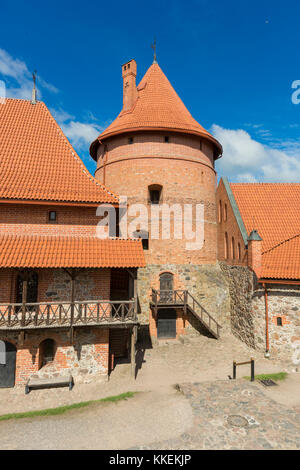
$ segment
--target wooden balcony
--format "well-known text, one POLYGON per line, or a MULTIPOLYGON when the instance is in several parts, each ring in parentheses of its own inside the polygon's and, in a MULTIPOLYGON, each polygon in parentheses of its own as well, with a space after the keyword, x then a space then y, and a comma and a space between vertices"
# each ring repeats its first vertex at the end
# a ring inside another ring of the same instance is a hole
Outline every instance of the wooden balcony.
POLYGON ((103 300, 99 301, 67 302, 32 303, 20 304, 15 303, 9 304, 0 304, 0 330, 14 330, 46 328, 59 328, 64 327, 71 328, 77 326, 116 326, 120 327, 133 325, 137 323, 136 301, 134 299, 127 301, 109 301, 103 300))

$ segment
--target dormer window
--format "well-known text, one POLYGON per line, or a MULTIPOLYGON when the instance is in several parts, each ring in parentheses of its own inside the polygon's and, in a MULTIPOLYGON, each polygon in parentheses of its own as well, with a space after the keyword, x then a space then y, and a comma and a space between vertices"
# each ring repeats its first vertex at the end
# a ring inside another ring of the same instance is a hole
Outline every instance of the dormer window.
POLYGON ((57 215, 56 211, 49 211, 48 216, 48 218, 49 222, 53 223, 57 221, 57 215))
POLYGON ((149 203, 152 204, 158 204, 161 202, 162 186, 158 185, 152 185, 148 187, 149 195, 149 203))

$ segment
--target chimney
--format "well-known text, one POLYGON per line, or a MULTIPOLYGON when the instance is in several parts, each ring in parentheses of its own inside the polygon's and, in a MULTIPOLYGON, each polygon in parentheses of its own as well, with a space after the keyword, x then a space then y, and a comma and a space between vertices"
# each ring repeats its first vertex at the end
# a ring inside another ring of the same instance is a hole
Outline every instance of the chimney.
POLYGON ((262 239, 256 230, 252 230, 249 237, 248 238, 248 265, 255 273, 258 279, 261 275, 262 253, 262 239))
POLYGON ((137 66, 135 60, 130 60, 130 61, 122 65, 123 89, 123 111, 129 111, 134 104, 137 98, 138 94, 136 84, 136 76, 137 66))

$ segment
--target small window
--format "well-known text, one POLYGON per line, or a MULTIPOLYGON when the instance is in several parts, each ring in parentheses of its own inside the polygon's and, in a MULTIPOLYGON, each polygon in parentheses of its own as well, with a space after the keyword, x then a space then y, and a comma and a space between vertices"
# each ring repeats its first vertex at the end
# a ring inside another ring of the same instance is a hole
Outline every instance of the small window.
POLYGON ((142 245, 144 250, 148 250, 149 248, 149 233, 146 231, 142 230, 138 230, 132 235, 137 238, 141 238, 142 240, 142 245))
POLYGON ((161 202, 162 186, 158 185, 152 185, 148 187, 149 195, 149 203, 152 204, 158 204, 161 202))
POLYGON ((49 211, 49 221, 52 222, 56 222, 57 218, 57 214, 56 211, 49 211))
POLYGON ((282 317, 277 317, 277 326, 282 326, 282 317))
POLYGON ((133 144, 133 137, 129 137, 128 140, 128 144, 133 144))
POLYGON ((169 136, 165 136, 164 138, 164 142, 167 143, 169 143, 169 136))

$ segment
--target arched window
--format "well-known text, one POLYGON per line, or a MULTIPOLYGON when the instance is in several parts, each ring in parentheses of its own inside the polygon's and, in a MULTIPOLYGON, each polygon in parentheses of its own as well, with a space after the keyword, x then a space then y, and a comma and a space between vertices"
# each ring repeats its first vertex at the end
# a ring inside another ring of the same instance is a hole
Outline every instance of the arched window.
POLYGON ((220 224, 222 221, 222 203, 220 199, 218 207, 218 220, 220 224))
POLYGON ((238 245, 238 260, 241 260, 241 246, 239 242, 238 245))
POLYGON ((148 191, 149 195, 148 196, 148 200, 150 204, 158 204, 161 202, 162 194, 162 186, 157 184, 153 184, 153 185, 148 186, 148 191))
POLYGON ((225 259, 228 259, 228 236, 227 232, 225 232, 224 239, 224 255, 225 259))
POLYGON ((235 259, 235 242, 234 237, 232 237, 231 242, 231 255, 232 259, 235 259))
POLYGON ((224 207, 224 221, 227 221, 227 205, 225 202, 224 207))
POLYGON ((39 350, 39 358, 40 368, 54 360, 56 347, 55 342, 53 339, 46 339, 40 343, 39 350))

